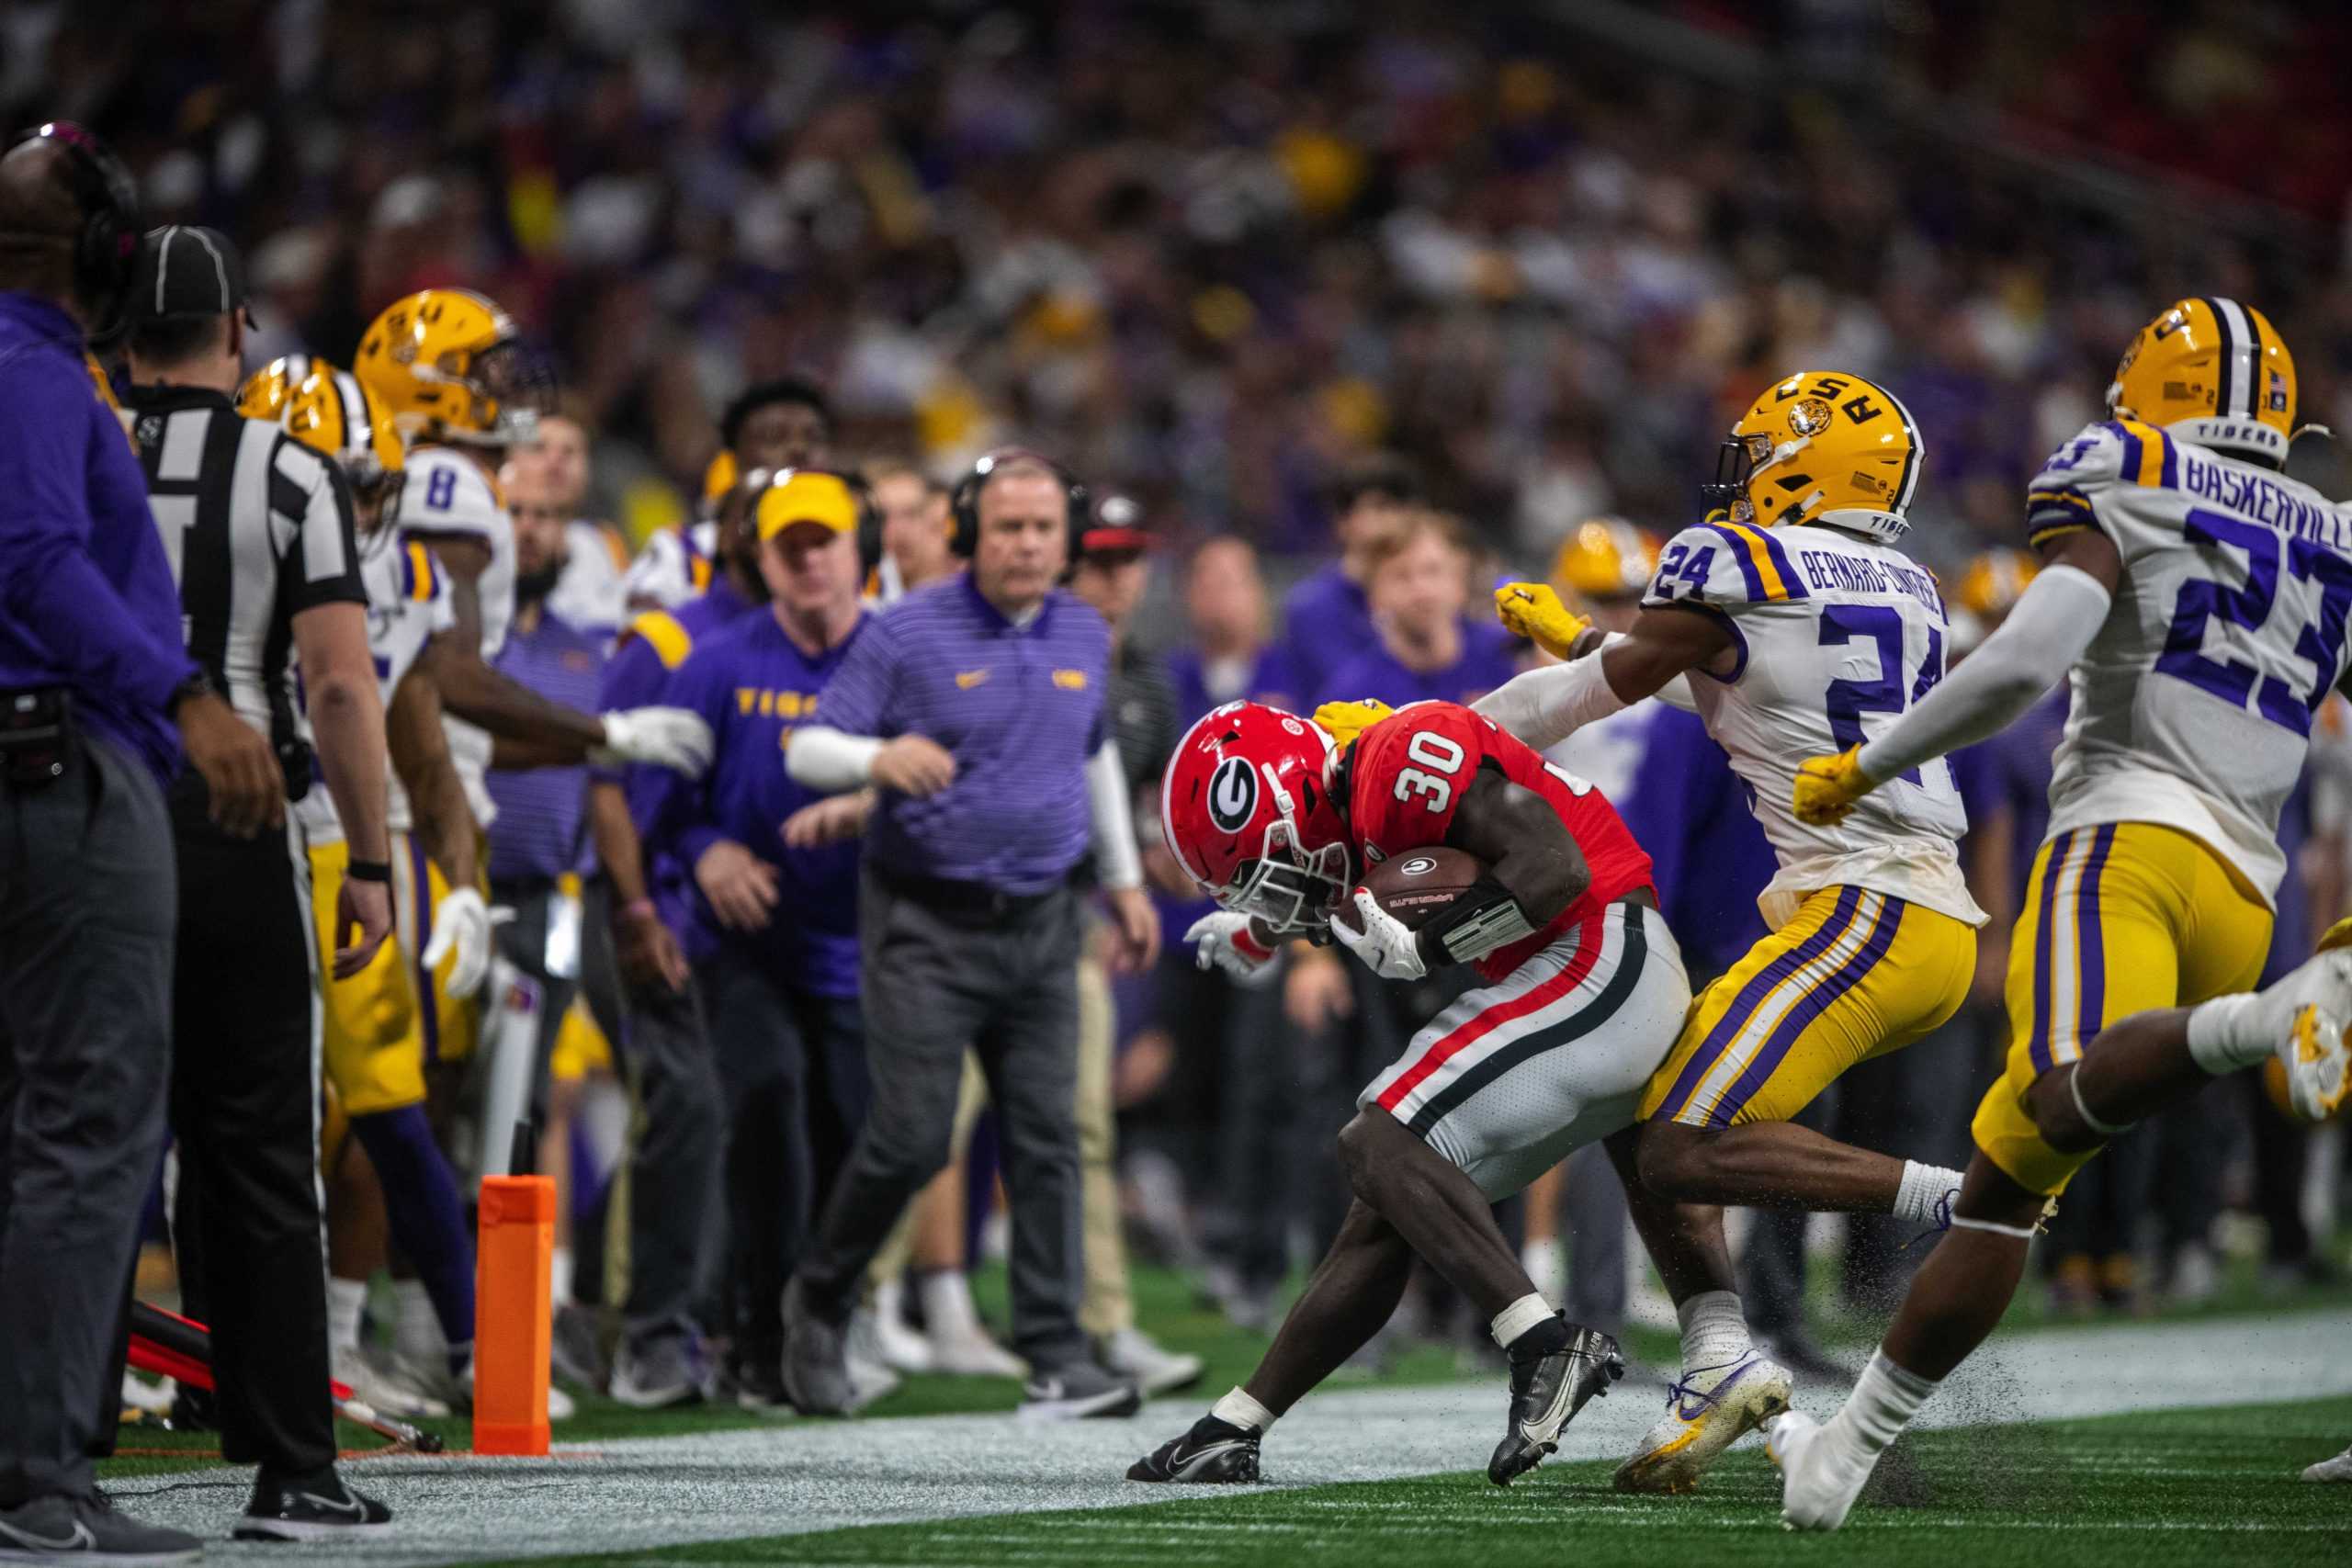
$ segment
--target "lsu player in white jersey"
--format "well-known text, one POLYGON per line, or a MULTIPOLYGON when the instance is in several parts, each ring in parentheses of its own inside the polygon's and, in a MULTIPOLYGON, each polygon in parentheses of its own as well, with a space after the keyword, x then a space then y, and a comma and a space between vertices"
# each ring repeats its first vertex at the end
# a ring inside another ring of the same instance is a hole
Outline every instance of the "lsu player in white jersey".
POLYGON ((2007 998, 2013 1036, 2005 1074, 1986 1093, 1972 1126, 1976 1149, 1949 1230, 1917 1274, 1886 1337, 1843 1408, 1826 1425, 1794 1413, 1774 1424, 1769 1448, 1784 1472, 1784 1519, 1796 1528, 1837 1529, 1883 1450, 1947 1374, 1988 1335, 2013 1296, 2037 1221, 2074 1172, 2117 1133, 2219 1075, 2279 1059, 2296 1111, 2316 1119, 2346 1103, 2352 985, 2352 921, 2327 932, 2318 955, 2263 992, 2251 994, 2270 945, 2273 895, 2288 869, 2276 839, 2280 810, 2303 765, 2313 716, 2345 675, 2352 584, 2352 512, 2280 472, 2295 429, 2297 381, 2290 352, 2260 311, 2223 298, 2199 298, 2172 304, 2133 336, 2108 394, 2109 415, 2059 448, 2030 483, 2028 536, 2045 563, 2002 625, 1944 685, 1875 739, 1807 760, 1790 797, 1803 820, 1830 825, 1869 809, 1888 779, 2000 729, 2071 668, 2072 705, 2051 788, 2052 815, 2011 947, 2007 998))
POLYGON ((697 774, 708 762, 710 738, 698 717, 681 709, 652 707, 594 715, 574 711, 496 675, 489 664, 503 649, 514 611, 513 527, 494 477, 505 451, 530 442, 552 380, 536 369, 510 319, 489 299, 467 289, 434 288, 407 296, 386 308, 363 336, 354 372, 386 407, 410 446, 392 521, 405 537, 424 543, 447 576, 456 629, 430 642, 424 659, 447 710, 449 746, 477 821, 487 827, 496 814, 481 780, 492 761, 492 735, 512 745, 501 750, 506 765, 527 766, 594 761, 650 762, 697 774))
MULTIPOLYGON (((1916 1042, 1946 1021, 1966 997, 1983 915, 1967 892, 1954 847, 1966 821, 1950 771, 1939 761, 1905 777, 1849 823, 1826 829, 1798 822, 1786 802, 1800 761, 1826 743, 1850 743, 1897 716, 1941 680, 1950 625, 1932 575, 1900 552, 1924 453, 1908 411, 1886 389, 1852 374, 1805 372, 1774 384, 1733 428, 1709 494, 1710 519, 1670 538, 1631 628, 1607 636, 1568 611, 1544 584, 1510 583, 1496 592, 1499 618, 1570 662, 1522 675, 1482 702, 1479 709, 1540 748, 1655 694, 1695 710, 1727 753, 1781 863, 1758 904, 1771 932, 1703 992, 1642 1100, 1637 1166, 1644 1184, 1667 1200, 1893 1213, 1934 1224, 1961 1173, 1851 1147, 1789 1121, 1850 1066, 1916 1042)), ((1747 1347, 1743 1337, 1670 1391, 1668 1411, 1617 1476, 1624 1489, 1679 1490, 1720 1448, 1787 1406, 1789 1373, 1747 1347)))

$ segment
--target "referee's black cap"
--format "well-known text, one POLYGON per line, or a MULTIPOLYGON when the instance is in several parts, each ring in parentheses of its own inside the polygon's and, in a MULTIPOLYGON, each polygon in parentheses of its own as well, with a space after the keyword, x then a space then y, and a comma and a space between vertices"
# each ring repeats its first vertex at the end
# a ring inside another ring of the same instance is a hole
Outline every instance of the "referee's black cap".
POLYGON ((169 321, 223 315, 244 308, 249 297, 243 259, 233 243, 215 229, 188 225, 171 225, 149 231, 141 242, 130 303, 134 321, 169 321))

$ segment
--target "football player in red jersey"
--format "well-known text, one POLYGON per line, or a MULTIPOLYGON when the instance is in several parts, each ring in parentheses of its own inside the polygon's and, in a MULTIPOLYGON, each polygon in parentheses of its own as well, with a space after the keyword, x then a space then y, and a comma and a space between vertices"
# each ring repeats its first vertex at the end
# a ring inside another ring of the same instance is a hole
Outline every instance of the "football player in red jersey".
POLYGON ((1202 957, 1245 976, 1263 972, 1286 939, 1337 937, 1383 977, 1414 978, 1447 963, 1473 964, 1486 983, 1444 1010, 1363 1092, 1338 1143, 1357 1197, 1339 1235, 1255 1372, 1198 1423, 1129 1470, 1130 1479, 1193 1482, 1255 1480, 1263 1431, 1387 1322, 1417 1252, 1487 1314, 1512 1367, 1510 1420, 1487 1472, 1501 1485, 1537 1464, 1580 1406, 1623 1371, 1610 1335, 1565 1322, 1538 1293, 1492 1217, 1491 1206, 1586 1143, 1610 1137, 1645 1243, 1678 1301, 1702 1296, 1736 1305, 1717 1210, 1677 1208, 1644 1195, 1630 1168, 1629 1129, 1644 1084, 1670 1047, 1690 999, 1681 959, 1649 887, 1649 861, 1603 796, 1478 714, 1452 703, 1418 703, 1370 726, 1345 752, 1315 723, 1261 705, 1235 702, 1207 715, 1185 736, 1163 780, 1163 830, 1173 855, 1222 908, 1189 931, 1202 957), (1367 864, 1440 843, 1473 854, 1488 868, 1472 890, 1418 931, 1408 930, 1355 884, 1367 864), (1332 919, 1344 906, 1360 926, 1332 919))

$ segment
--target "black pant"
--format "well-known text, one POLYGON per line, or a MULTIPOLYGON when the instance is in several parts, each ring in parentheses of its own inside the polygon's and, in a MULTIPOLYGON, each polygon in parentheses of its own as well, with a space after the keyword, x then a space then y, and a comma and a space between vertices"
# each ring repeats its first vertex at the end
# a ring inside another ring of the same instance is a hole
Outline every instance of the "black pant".
POLYGON ((738 1356, 777 1359, 783 1348, 782 1295, 865 1116, 870 1092, 858 998, 823 997, 792 987, 788 975, 727 944, 697 969, 711 1018, 711 1044, 727 1119, 724 1162, 734 1338, 738 1356))
POLYGON ((179 863, 179 930, 175 987, 171 1120, 180 1156, 178 1233, 189 1239, 197 1296, 209 1314, 225 1457, 288 1475, 311 1474, 334 1461, 317 1162, 318 1059, 313 941, 307 863, 281 831, 240 840, 222 834, 207 820, 203 781, 191 772, 172 791, 171 807, 179 863))
POLYGON ((86 1494, 93 1485, 92 1454, 109 1445, 118 1411, 128 1295, 141 1210, 164 1137, 177 874, 163 794, 144 763, 109 742, 85 738, 59 778, 33 789, 0 784, 0 1509, 44 1495, 86 1494))
POLYGON ((1082 1282, 1079 1158, 1075 1116, 1079 906, 1067 890, 981 919, 887 887, 869 865, 863 874, 859 908, 862 982, 873 1097, 868 1116, 799 1273, 816 1310, 846 1316, 870 1261, 907 1203, 947 1161, 965 1050, 976 1051, 999 1122, 1012 1220, 1010 1270, 1015 1347, 1041 1372, 1069 1364, 1088 1352, 1076 1315, 1082 1282))

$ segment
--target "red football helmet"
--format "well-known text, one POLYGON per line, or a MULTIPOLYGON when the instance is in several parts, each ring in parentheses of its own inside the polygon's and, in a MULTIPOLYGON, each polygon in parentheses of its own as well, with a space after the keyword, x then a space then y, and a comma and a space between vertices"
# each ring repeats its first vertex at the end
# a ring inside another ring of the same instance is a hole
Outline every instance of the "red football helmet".
POLYGON ((1331 795, 1328 776, 1338 754, 1331 736, 1309 721, 1262 705, 1237 701, 1216 709, 1195 724, 1180 743, 1162 782, 1162 824, 1167 844, 1186 872, 1226 909, 1250 914, 1277 932, 1317 931, 1351 881, 1351 836, 1331 795))

